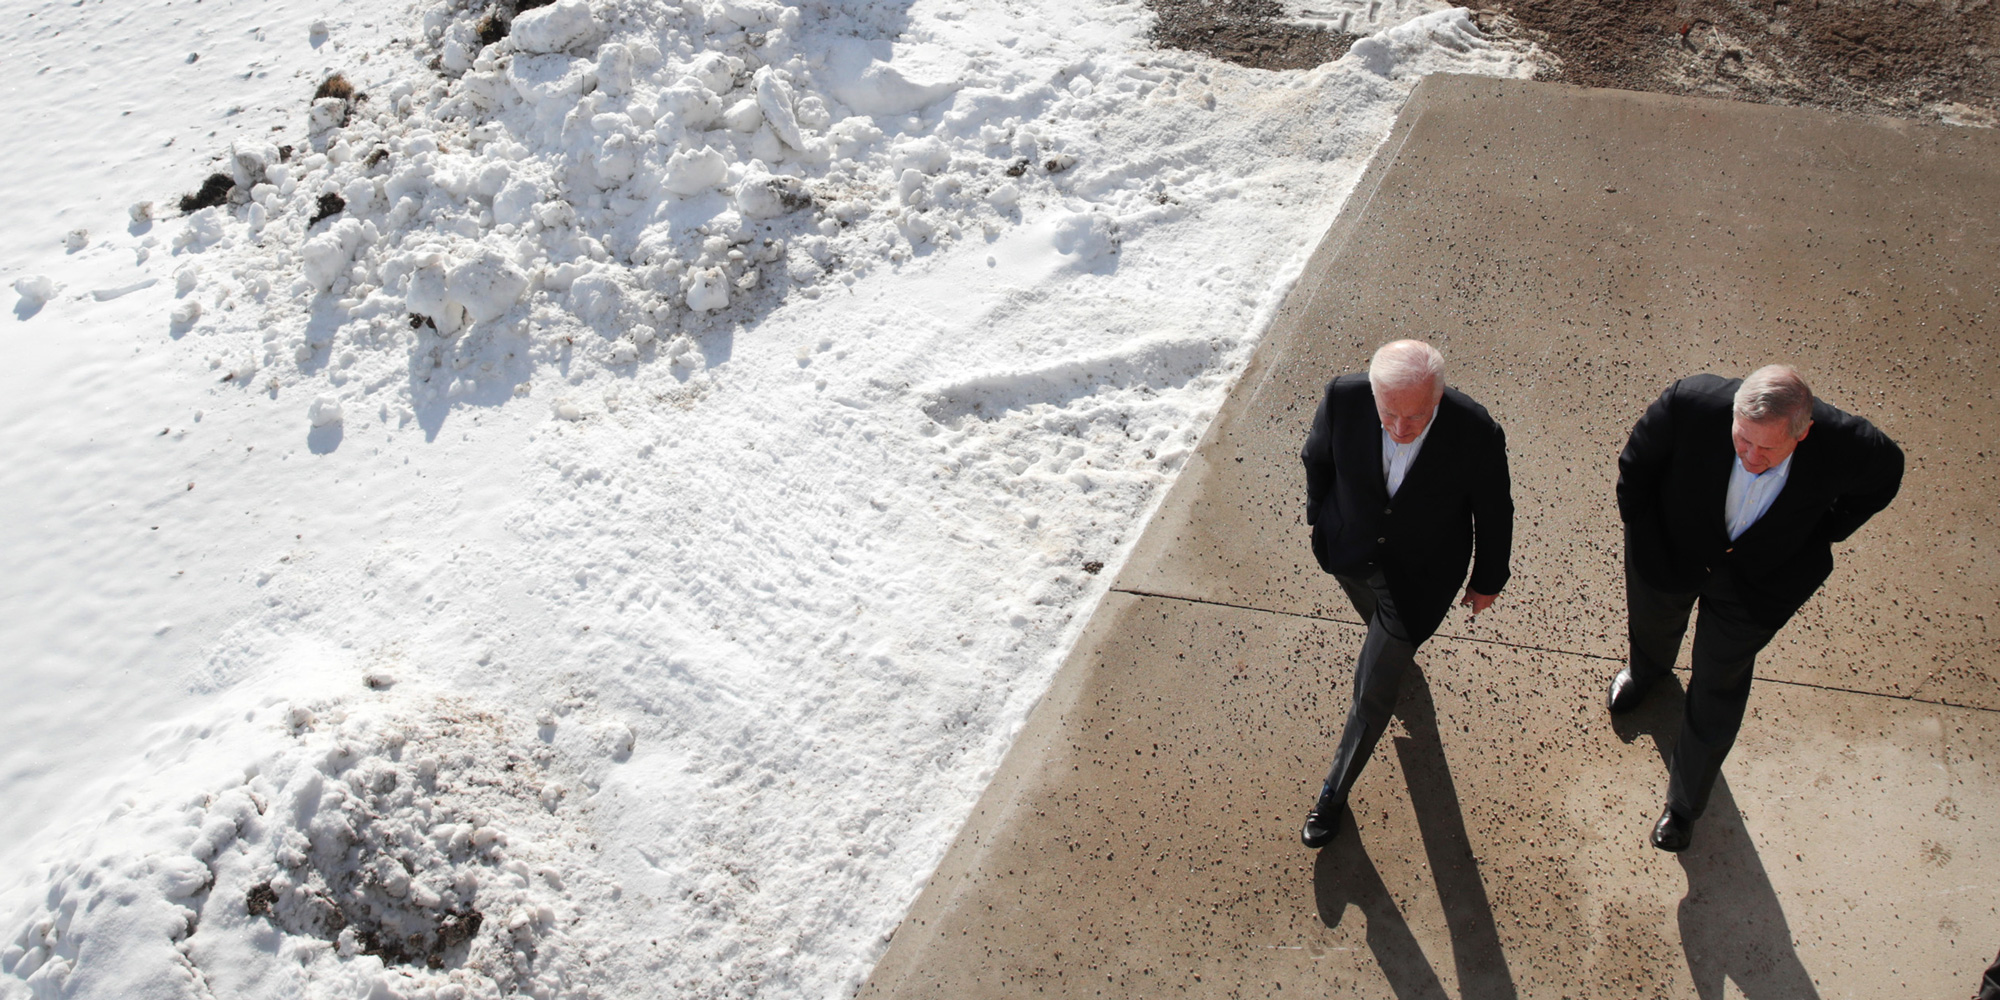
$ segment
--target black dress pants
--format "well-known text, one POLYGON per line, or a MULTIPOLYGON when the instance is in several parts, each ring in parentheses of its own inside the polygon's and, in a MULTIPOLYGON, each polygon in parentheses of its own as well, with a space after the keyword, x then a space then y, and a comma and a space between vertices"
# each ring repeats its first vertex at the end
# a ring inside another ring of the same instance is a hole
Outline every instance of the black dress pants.
POLYGON ((1416 648, 1399 614, 1383 573, 1378 569, 1365 578, 1334 575, 1368 628, 1356 664, 1353 699, 1336 756, 1321 793, 1321 805, 1335 808, 1345 805, 1349 792, 1367 762, 1393 714, 1402 680, 1413 662, 1416 648))
POLYGON ((1692 652, 1692 671, 1680 733, 1669 767, 1668 806, 1693 819, 1705 811, 1714 783, 1740 729, 1751 686, 1755 658, 1778 631, 1754 620, 1742 602, 1739 579, 1727 566, 1714 570, 1699 591, 1680 593, 1661 590, 1643 581, 1632 568, 1628 539, 1625 570, 1628 607, 1629 667, 1635 680, 1646 684, 1664 679, 1673 667, 1692 611, 1698 603, 1692 652))

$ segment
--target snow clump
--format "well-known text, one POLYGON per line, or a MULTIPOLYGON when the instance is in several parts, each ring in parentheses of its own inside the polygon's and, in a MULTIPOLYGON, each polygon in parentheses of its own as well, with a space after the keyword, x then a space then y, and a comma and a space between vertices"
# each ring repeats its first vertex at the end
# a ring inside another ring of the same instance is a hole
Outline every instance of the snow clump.
POLYGON ((15 280, 11 286, 24 303, 31 307, 39 306, 54 298, 58 290, 58 284, 46 275, 28 275, 15 280))
POLYGON ((308 419, 313 427, 325 427, 341 423, 343 419, 343 409, 338 399, 330 395, 321 395, 316 398, 308 409, 308 419))
POLYGON ((192 326, 202 315, 202 306, 199 300, 190 298, 180 302, 171 310, 170 317, 172 323, 175 328, 184 330, 192 326))
POLYGON ((522 13, 512 24, 512 39, 518 51, 540 54, 551 54, 582 50, 592 44, 599 37, 599 29, 585 0, 561 0, 557 3, 522 13))

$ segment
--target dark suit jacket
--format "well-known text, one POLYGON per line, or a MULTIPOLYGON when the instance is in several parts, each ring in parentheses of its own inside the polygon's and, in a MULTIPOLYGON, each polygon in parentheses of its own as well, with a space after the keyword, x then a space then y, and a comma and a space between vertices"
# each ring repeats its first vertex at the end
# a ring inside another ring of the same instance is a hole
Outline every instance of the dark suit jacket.
POLYGON ((1503 431, 1484 408, 1460 392, 1447 387, 1424 444, 1392 501, 1382 471, 1382 427, 1366 374, 1342 375, 1328 384, 1301 454, 1307 477, 1307 521, 1312 527, 1312 548, 1323 571, 1364 577, 1374 565, 1384 572, 1397 607, 1413 638, 1420 642, 1434 633, 1457 595, 1477 543, 1469 587, 1482 594, 1498 594, 1508 580, 1513 510, 1503 431))
POLYGON ((1741 381, 1703 373, 1674 383, 1641 415, 1620 457, 1617 496, 1633 567, 1644 582, 1670 592, 1687 593, 1699 590, 1712 571, 1727 565, 1736 575, 1752 616, 1771 628, 1782 626, 1827 578, 1832 570, 1831 544, 1847 538, 1898 493, 1904 464, 1901 449, 1867 421, 1815 399, 1812 427, 1794 452, 1786 483, 1765 514, 1732 543, 1728 537, 1723 506, 1735 458, 1732 440, 1733 396, 1741 381))

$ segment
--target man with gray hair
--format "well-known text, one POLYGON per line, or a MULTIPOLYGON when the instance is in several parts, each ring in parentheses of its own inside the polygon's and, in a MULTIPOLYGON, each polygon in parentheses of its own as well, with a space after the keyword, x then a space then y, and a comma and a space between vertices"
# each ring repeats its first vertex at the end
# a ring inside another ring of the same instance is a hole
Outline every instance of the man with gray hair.
POLYGON ((1740 727, 1748 698, 1756 655, 1831 574, 1831 549, 1892 501, 1900 486, 1904 460, 1900 448, 1867 421, 1816 399, 1799 373, 1785 365, 1769 365, 1738 381, 1705 374, 1677 381, 1649 406, 1632 431, 1619 460, 1617 499, 1624 526, 1630 660, 1609 684, 1608 707, 1613 714, 1631 711, 1670 670, 1697 602, 1690 680, 1680 732, 1670 763, 1667 804, 1650 837, 1654 846, 1671 852, 1685 849, 1740 727))
POLYGON ((1337 376, 1327 387, 1301 454, 1307 477, 1307 510, 1312 548, 1321 568, 1335 577, 1368 629, 1355 666, 1354 697, 1332 766, 1300 834, 1306 847, 1318 848, 1333 840, 1348 794, 1394 712, 1400 684, 1418 648, 1439 626, 1463 583, 1463 603, 1476 614, 1489 607, 1508 579, 1513 510, 1503 431, 1482 406, 1445 384, 1443 356, 1430 345, 1403 339, 1378 348, 1367 372, 1337 376))

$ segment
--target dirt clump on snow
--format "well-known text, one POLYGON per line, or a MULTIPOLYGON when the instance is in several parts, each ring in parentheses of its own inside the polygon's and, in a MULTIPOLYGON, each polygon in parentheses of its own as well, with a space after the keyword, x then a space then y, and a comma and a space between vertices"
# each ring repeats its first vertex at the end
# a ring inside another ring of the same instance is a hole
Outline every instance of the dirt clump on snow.
POLYGON ((476 26, 477 35, 482 45, 491 45, 507 37, 511 29, 513 19, 522 13, 549 5, 555 0, 518 0, 514 2, 500 1, 492 5, 478 20, 476 26))
POLYGON ((316 204, 315 214, 310 218, 307 225, 309 229, 324 220, 345 210, 346 206, 345 199, 335 192, 327 192, 320 195, 316 204))
POLYGON ((1991 2, 1777 0, 1752 4, 1654 0, 1644 3, 1614 3, 1609 0, 1501 0, 1475 16, 1483 31, 1529 38, 1554 59, 1539 77, 1579 85, 1717 97, 1845 111, 1941 119, 1968 124, 1993 124, 2000 100, 2000 8, 1991 2))
POLYGON ((201 209, 225 204, 234 185, 234 179, 230 174, 218 172, 210 175, 196 192, 184 195, 179 202, 179 208, 184 213, 192 213, 201 209))
POLYGON ((482 45, 494 44, 505 38, 511 26, 510 19, 503 17, 500 11, 490 11, 477 22, 477 37, 482 45))
POLYGON ((351 83, 341 73, 334 73, 323 81, 315 90, 314 99, 335 98, 352 102, 355 98, 355 90, 351 83))
POLYGON ((1252 68, 1276 70, 1309 68, 1338 59, 1359 36, 1286 21, 1283 7, 1275 0, 1148 0, 1156 19, 1151 35, 1156 45, 1204 53, 1213 57, 1252 68))

